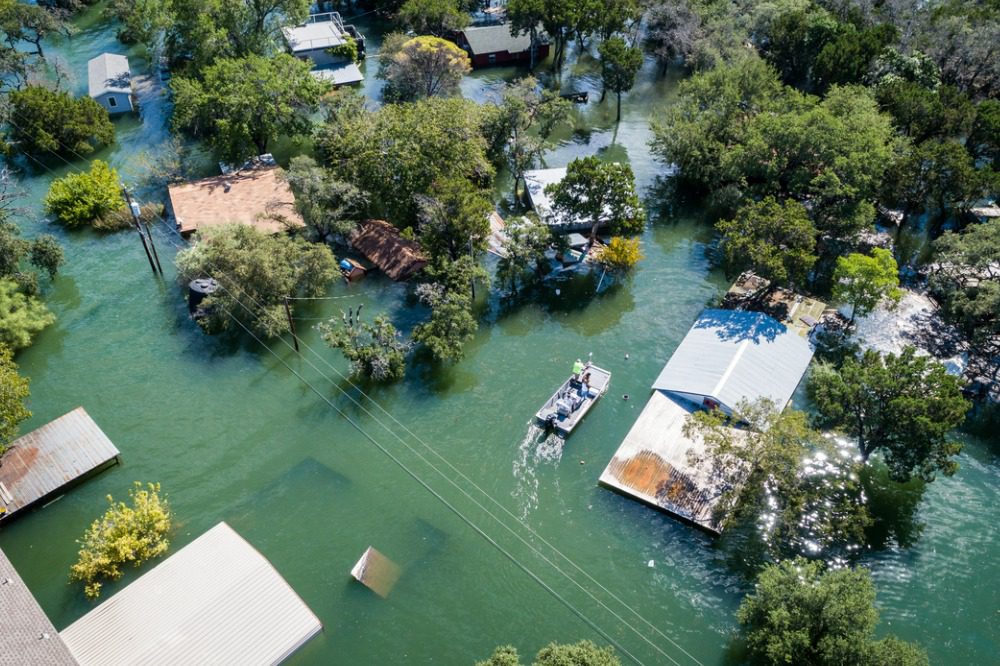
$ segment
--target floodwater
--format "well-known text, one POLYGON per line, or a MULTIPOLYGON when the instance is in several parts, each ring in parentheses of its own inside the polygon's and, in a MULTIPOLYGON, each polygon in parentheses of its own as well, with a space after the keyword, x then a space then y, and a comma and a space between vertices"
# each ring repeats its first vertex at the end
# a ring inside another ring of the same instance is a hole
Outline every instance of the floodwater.
MULTIPOLYGON (((591 277, 569 280, 515 303, 483 301, 483 322, 463 362, 441 369, 419 356, 402 382, 390 387, 352 387, 342 377, 347 364, 311 330, 316 320, 364 303, 365 314, 386 311, 405 330, 421 317, 404 287, 375 276, 355 285, 332 284, 329 296, 343 297, 298 309, 304 352, 297 356, 284 340, 269 340, 267 349, 251 340, 206 337, 188 319, 170 268, 165 282, 154 280, 134 234, 58 233, 69 257, 47 300, 60 319, 17 359, 32 382, 32 429, 82 403, 121 450, 123 463, 3 530, 0 543, 55 624, 62 629, 94 605, 66 580, 80 534, 104 508, 106 494, 124 497, 133 480, 160 482, 176 513, 172 552, 224 519, 266 556, 319 616, 325 631, 289 660, 288 664, 469 664, 507 642, 531 654, 550 641, 613 640, 639 663, 727 664, 736 608, 748 586, 727 552, 706 535, 596 486, 596 479, 644 405, 649 385, 701 309, 721 292, 727 281, 711 264, 711 230, 693 217, 656 214, 642 241, 645 258, 633 278, 595 296, 591 277), (576 357, 589 354, 615 374, 611 391, 565 444, 550 442, 531 428, 530 417, 565 377, 576 357), (382 600, 349 579, 349 569, 370 544, 401 565, 402 576, 388 599, 382 600)), ((929 485, 914 514, 904 509, 915 493, 897 493, 885 501, 903 517, 887 527, 884 547, 862 559, 875 572, 884 631, 924 644, 934 663, 992 663, 1000 650, 1000 575, 994 554, 1000 540, 1000 446, 970 439, 956 476, 929 485)), ((635 92, 623 99, 623 122, 615 128, 613 100, 580 109, 580 124, 546 160, 551 167, 589 153, 631 162, 646 193, 662 168, 648 154, 649 125, 675 89, 648 62, 635 92)), ((142 175, 141 153, 166 139, 162 103, 149 96, 140 119, 118 120, 118 144, 101 153, 132 180, 142 175)), ((77 75, 76 92, 84 92, 86 60, 106 50, 123 51, 91 11, 70 43, 52 45, 77 75)), ((25 224, 29 235, 53 230, 39 219, 39 202, 54 174, 38 169, 25 182, 35 219, 25 224)), ((471 76, 462 91, 480 100, 514 71, 499 69, 471 76)), ((598 88, 586 62, 563 76, 563 88, 598 88)), ((162 232, 157 235, 161 256, 172 258, 175 239, 162 232)), ((138 575, 130 569, 122 581, 105 587, 108 596, 138 575)), ((57 176, 71 167, 52 163, 57 176)))

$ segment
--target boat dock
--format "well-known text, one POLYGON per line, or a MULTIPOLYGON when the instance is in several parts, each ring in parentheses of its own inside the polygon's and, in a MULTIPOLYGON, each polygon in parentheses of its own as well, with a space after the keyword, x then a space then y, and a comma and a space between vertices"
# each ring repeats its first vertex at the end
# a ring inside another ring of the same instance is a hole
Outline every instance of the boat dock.
POLYGON ((0 510, 0 521, 10 520, 15 514, 45 500, 106 467, 118 462, 120 452, 89 415, 82 406, 37 429, 18 438, 0 458, 0 510))

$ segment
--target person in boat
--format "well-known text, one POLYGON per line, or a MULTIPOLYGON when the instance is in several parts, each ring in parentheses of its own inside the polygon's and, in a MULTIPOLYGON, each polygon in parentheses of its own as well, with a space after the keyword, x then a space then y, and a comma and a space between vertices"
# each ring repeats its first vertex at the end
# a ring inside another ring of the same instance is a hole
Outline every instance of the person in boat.
POLYGON ((575 379, 579 380, 580 376, 584 369, 584 365, 580 358, 577 358, 573 366, 573 375, 575 379))
POLYGON ((590 382, 591 378, 591 373, 587 372, 582 376, 581 384, 580 395, 586 397, 589 395, 590 382))

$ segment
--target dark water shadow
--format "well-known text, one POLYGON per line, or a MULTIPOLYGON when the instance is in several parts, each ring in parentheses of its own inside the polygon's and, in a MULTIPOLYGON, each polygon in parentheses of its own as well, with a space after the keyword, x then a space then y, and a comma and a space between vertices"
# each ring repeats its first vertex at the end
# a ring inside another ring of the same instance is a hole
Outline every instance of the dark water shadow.
POLYGON ((874 522, 864 531, 869 550, 882 550, 893 547, 908 548, 914 545, 921 535, 925 526, 918 518, 918 512, 927 484, 919 479, 913 479, 906 483, 900 483, 890 480, 886 466, 876 463, 871 463, 862 470, 862 486, 868 499, 868 508, 874 522))

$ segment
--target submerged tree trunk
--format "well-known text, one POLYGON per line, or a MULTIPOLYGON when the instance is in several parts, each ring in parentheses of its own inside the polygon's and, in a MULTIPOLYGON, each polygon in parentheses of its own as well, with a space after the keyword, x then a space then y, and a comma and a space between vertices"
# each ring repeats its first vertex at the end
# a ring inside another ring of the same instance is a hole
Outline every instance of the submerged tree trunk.
POLYGON ((621 114, 621 92, 617 92, 617 105, 616 118, 616 122, 620 122, 621 114))

